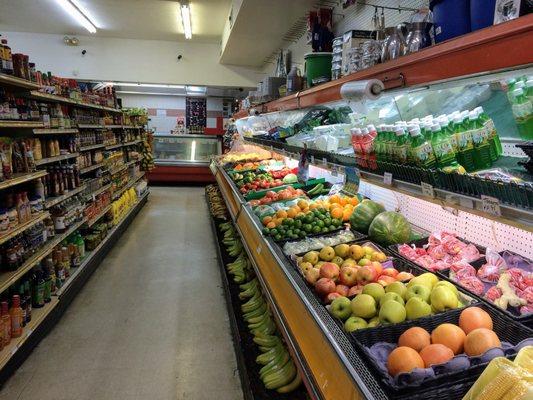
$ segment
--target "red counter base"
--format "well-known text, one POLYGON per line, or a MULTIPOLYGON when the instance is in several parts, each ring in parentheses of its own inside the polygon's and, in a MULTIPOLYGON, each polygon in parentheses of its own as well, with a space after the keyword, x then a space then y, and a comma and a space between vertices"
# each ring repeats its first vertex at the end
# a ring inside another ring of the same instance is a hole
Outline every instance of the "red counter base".
POLYGON ((189 166, 157 166, 147 174, 148 180, 150 184, 153 183, 214 183, 215 179, 208 166, 203 166, 199 167, 195 166, 187 167, 189 166))

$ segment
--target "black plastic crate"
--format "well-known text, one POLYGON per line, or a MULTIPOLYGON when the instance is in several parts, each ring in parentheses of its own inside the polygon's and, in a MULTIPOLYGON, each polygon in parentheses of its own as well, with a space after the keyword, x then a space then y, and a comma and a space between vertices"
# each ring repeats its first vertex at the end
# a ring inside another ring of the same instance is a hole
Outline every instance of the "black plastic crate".
MULTIPOLYGON (((439 325, 445 323, 450 323, 458 325, 459 316, 463 309, 456 309, 445 313, 441 313, 395 325, 383 326, 379 329, 362 329, 350 333, 350 338, 360 353, 367 361, 373 373, 379 377, 382 384, 393 397, 415 398, 419 395, 426 399, 438 399, 443 398, 436 395, 446 389, 458 384, 457 391, 467 390, 483 371, 488 363, 482 361, 465 369, 445 373, 419 383, 399 386, 392 382, 389 374, 381 369, 374 358, 369 353, 368 348, 379 342, 396 343, 403 332, 412 327, 421 327, 426 329, 429 333, 439 325)), ((516 345, 526 339, 533 339, 533 330, 526 327, 496 312, 485 304, 481 303, 476 305, 489 313, 493 321, 493 330, 498 336, 500 340, 516 345)), ((509 352, 505 357, 512 358, 517 352, 509 352)), ((451 393, 444 398, 453 398, 455 394, 451 393)))

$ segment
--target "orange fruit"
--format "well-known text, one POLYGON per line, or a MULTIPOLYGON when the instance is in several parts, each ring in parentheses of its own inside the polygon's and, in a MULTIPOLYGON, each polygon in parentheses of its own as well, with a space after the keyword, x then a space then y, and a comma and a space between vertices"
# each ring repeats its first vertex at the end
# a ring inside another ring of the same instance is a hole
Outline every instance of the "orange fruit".
POLYGON ((276 223, 272 222, 268 222, 266 226, 267 228, 272 229, 276 227, 276 223))
POLYGON ((297 215, 299 211, 299 209, 297 209, 294 207, 292 208, 290 208, 287 212, 287 216, 290 218, 295 218, 297 215))
POLYGON ((288 215, 286 211, 284 210, 279 210, 276 212, 276 216, 279 218, 287 218, 288 215))
POLYGON ((332 218, 341 219, 342 219, 343 215, 343 209, 339 207, 332 209, 330 213, 332 217, 332 218))
POLYGON ((317 203, 313 203, 309 205, 309 209, 312 210, 316 209, 317 207, 318 209, 318 205, 317 203))
POLYGON ((330 203, 329 209, 332 210, 336 208, 341 208, 342 210, 342 206, 338 203, 332 203, 331 205, 330 203))
POLYGON ((339 203, 339 204, 343 206, 346 205, 347 200, 345 199, 347 198, 340 198, 339 203))
POLYGON ((297 204, 300 209, 303 210, 309 207, 308 202, 302 199, 298 201, 297 204))
POLYGON ((387 367, 390 375, 394 377, 400 373, 406 372, 407 373, 411 371, 416 368, 424 368, 424 362, 420 355, 419 355, 417 351, 409 347, 400 346, 396 348, 389 354, 387 362, 387 367))
POLYGON ((340 201, 340 197, 337 195, 333 195, 329 197, 329 202, 332 203, 339 203, 340 201))
POLYGON ((434 344, 442 344, 451 349, 455 354, 459 354, 463 352, 463 348, 466 336, 463 330, 459 327, 453 324, 447 323, 443 323, 438 326, 432 331, 431 336, 431 342, 434 344))
POLYGON ((305 215, 306 214, 310 212, 310 209, 308 208, 304 208, 306 209, 302 209, 302 211, 305 215))
POLYGON ((354 197, 350 198, 350 204, 354 206, 358 205, 359 203, 359 201, 357 197, 354 197))
POLYGON ((351 216, 353 212, 353 210, 345 209, 343 213, 342 221, 343 220, 345 222, 349 221, 351 216))
POLYGON ((409 347, 419 352, 423 349, 431 344, 430 338, 430 334, 424 329, 419 327, 412 327, 402 333, 398 340, 398 346, 404 346, 409 347))
POLYGON ((285 218, 279 218, 273 221, 274 222, 275 222, 276 227, 282 224, 282 223, 284 219, 285 218))
POLYGON ((272 216, 265 216, 262 221, 263 225, 267 225, 273 220, 272 216))

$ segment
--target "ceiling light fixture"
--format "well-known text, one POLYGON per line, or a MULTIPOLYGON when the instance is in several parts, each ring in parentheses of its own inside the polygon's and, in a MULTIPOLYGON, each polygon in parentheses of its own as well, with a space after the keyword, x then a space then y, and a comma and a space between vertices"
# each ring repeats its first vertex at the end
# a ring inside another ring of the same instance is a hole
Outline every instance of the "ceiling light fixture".
POLYGON ((207 89, 207 87, 203 86, 187 86, 186 89, 188 93, 206 93, 207 89))
POLYGON ((146 95, 165 96, 170 96, 183 97, 187 96, 184 94, 172 93, 154 92, 150 92, 130 91, 121 91, 119 90, 115 92, 118 94, 127 94, 146 95))
POLYGON ((180 2, 180 10, 182 22, 184 33, 186 39, 191 39, 192 37, 191 17, 191 13, 189 1, 183 0, 181 1, 180 2))
POLYGON ((160 84, 142 83, 128 82, 114 82, 111 84, 115 86, 134 87, 142 87, 161 88, 185 89, 185 85, 160 84))
POLYGON ((65 11, 91 33, 96 33, 97 30, 94 24, 88 17, 81 9, 75 1, 71 0, 56 0, 62 6, 65 11))

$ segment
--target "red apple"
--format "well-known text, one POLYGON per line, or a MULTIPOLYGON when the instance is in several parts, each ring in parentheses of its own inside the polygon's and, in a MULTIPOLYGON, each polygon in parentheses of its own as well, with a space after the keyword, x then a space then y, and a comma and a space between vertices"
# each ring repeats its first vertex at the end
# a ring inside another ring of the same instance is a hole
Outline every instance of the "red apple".
POLYGON ((348 293, 350 288, 348 286, 340 284, 338 284, 335 289, 336 293, 338 293, 342 296, 347 297, 348 293))
POLYGON ((335 264, 330 262, 325 262, 320 268, 320 274, 321 278, 326 278, 334 280, 337 280, 339 276, 340 271, 339 266, 335 264))
POLYGON ((408 272, 406 272, 402 271, 396 275, 396 280, 404 282, 409 281, 413 278, 414 278, 414 275, 408 272))
POLYGON ((315 287, 315 289, 320 296, 323 297, 327 296, 330 293, 334 292, 336 288, 335 282, 333 280, 326 278, 321 278, 316 282, 315 287))
POLYGON ((385 287, 386 286, 391 283, 395 282, 396 280, 395 278, 387 275, 382 275, 378 278, 377 282, 383 286, 385 287))
POLYGON ((330 304, 333 300, 341 296, 342 295, 336 292, 332 292, 327 295, 325 299, 326 304, 330 304))
POLYGON ((352 297, 362 293, 363 287, 362 285, 355 285, 357 286, 352 286, 349 291, 347 297, 352 297))
POLYGON ((309 284, 313 285, 317 282, 320 277, 320 272, 318 268, 309 268, 304 274, 305 279, 309 284))
POLYGON ((341 268, 340 273, 340 283, 349 287, 353 286, 357 284, 357 268, 348 266, 346 266, 341 268))
POLYGON ((377 277, 378 276, 380 276, 382 274, 383 268, 381 263, 376 261, 373 261, 371 264, 371 266, 375 269, 377 277))
POLYGON ((358 270, 357 275, 357 279, 359 283, 364 285, 365 284, 373 282, 376 280, 377 276, 376 272, 374 268, 370 266, 363 266, 358 270))
POLYGON ((394 268, 385 268, 381 273, 381 275, 385 275, 393 277, 395 277, 398 275, 398 271, 394 268))

